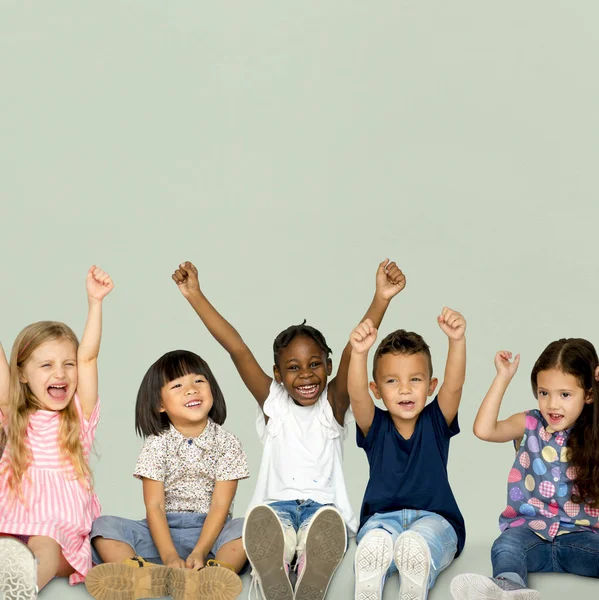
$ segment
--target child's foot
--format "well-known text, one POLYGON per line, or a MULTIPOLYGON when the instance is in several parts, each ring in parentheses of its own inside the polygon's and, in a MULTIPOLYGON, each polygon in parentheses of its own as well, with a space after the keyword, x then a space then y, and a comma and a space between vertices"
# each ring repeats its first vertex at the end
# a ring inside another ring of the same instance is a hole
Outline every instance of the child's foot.
POLYGON ((385 580, 388 569, 393 559, 393 543, 391 535, 385 529, 375 529, 366 533, 358 545, 354 560, 355 572, 355 600, 381 600, 385 580))
POLYGON ((143 598, 160 598, 168 595, 168 588, 170 572, 174 570, 168 567, 146 562, 142 557, 135 557, 120 563, 104 563, 91 569, 85 579, 86 588, 91 595, 98 600, 137 600, 143 598))
POLYGON ((491 578, 475 574, 462 574, 454 578, 451 583, 451 593, 454 600, 541 600, 541 594, 535 590, 523 587, 510 580, 503 578, 491 578))
POLYGON ((37 565, 35 556, 28 546, 13 537, 0 537, 0 598, 7 600, 32 600, 37 598, 37 565))
POLYGON ((298 577, 295 590, 295 600, 320 600, 324 598, 332 577, 345 554, 347 543, 347 531, 343 518, 337 510, 331 507, 323 507, 317 511, 307 527, 305 551, 298 561, 298 577))
POLYGON ((259 505, 252 509, 245 519, 243 533, 243 545, 252 568, 252 576, 261 589, 265 600, 293 600, 294 596, 284 558, 285 554, 285 538, 282 525, 275 511, 267 505, 259 505))
POLYGON ((394 550, 394 560, 400 576, 400 589, 399 596, 400 600, 425 600, 427 596, 431 559, 429 547, 424 538, 416 532, 406 531, 396 539, 394 550))
POLYGON ((242 592, 242 581, 231 567, 210 559, 206 566, 198 571, 185 569, 172 569, 169 584, 169 594, 173 600, 233 600, 242 592))

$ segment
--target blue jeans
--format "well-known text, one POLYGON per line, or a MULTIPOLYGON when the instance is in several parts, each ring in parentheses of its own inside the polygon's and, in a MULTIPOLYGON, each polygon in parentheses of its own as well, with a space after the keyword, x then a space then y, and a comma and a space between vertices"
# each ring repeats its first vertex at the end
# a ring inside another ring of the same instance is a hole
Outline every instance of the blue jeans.
POLYGON ((494 577, 501 575, 526 587, 528 572, 559 572, 599 578, 599 534, 588 531, 570 533, 555 537, 553 541, 544 540, 526 526, 506 529, 494 542, 491 553, 494 577))
MULTIPOLYGON (((429 589, 433 587, 437 577, 441 572, 450 565, 457 551, 457 534, 449 522, 438 514, 427 511, 405 509, 387 513, 377 513, 368 519, 358 533, 356 541, 358 545, 366 533, 378 528, 382 529, 391 534, 394 544, 402 533, 409 530, 420 534, 425 540, 429 548, 431 556, 431 563, 429 577, 429 589)), ((398 569, 393 561, 389 567, 388 576, 398 569)))

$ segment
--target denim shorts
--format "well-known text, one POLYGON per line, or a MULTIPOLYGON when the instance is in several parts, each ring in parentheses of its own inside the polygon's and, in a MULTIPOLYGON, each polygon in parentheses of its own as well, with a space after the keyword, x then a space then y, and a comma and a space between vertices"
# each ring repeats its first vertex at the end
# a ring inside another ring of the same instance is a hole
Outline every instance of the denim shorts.
MULTIPOLYGON (((138 521, 112 516, 101 516, 93 522, 90 538, 101 537, 126 543, 134 549, 135 554, 152 563, 162 564, 161 558, 152 538, 146 518, 138 521)), ((180 558, 185 560, 196 546, 207 514, 185 513, 167 513, 167 519, 173 543, 180 558)), ((211 551, 208 558, 213 558, 221 547, 225 544, 242 537, 243 523, 243 518, 234 519, 228 518, 211 551)), ((101 564, 102 560, 92 544, 92 559, 94 564, 101 564)))

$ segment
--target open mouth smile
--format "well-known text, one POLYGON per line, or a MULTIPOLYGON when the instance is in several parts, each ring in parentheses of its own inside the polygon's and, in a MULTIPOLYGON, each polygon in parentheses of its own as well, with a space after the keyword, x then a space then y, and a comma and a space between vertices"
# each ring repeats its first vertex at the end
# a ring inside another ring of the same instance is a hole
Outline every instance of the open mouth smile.
POLYGON ((298 386, 296 389, 297 393, 304 399, 313 399, 318 393, 319 389, 318 385, 313 384, 309 385, 298 386))

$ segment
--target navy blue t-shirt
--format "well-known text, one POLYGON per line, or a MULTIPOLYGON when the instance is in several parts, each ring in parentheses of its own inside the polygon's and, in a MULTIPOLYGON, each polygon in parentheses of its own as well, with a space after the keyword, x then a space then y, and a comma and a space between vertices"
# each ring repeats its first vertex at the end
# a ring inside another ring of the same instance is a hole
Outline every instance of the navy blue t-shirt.
POLYGON ((398 432, 388 411, 375 407, 374 419, 366 437, 357 426, 357 445, 366 451, 370 468, 370 476, 363 500, 360 518, 360 529, 374 513, 392 512, 404 509, 425 510, 441 515, 454 527, 458 538, 458 548, 456 556, 461 553, 465 542, 465 525, 448 480, 447 465, 450 439, 460 431, 457 416, 449 427, 435 397, 420 413, 412 436, 407 440, 398 432))

